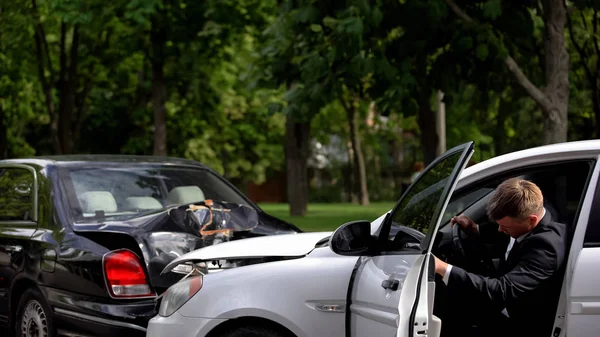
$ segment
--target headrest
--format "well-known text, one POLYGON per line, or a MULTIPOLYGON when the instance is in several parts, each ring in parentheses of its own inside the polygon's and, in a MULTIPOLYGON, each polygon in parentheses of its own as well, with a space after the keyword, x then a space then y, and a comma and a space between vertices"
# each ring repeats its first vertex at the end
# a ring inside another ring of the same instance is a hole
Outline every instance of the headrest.
POLYGON ((197 186, 181 186, 175 188, 169 192, 167 199, 167 204, 171 205, 175 205, 191 203, 197 202, 205 200, 205 196, 201 189, 197 186))
POLYGON ((93 213, 96 211, 113 212, 117 212, 117 206, 116 201, 111 193, 107 191, 89 191, 91 192, 86 192, 81 195, 80 198, 81 205, 84 213, 93 213))
POLYGON ((123 205, 123 209, 129 211, 144 210, 161 209, 162 207, 161 203, 157 199, 150 197, 129 197, 124 200, 123 205))

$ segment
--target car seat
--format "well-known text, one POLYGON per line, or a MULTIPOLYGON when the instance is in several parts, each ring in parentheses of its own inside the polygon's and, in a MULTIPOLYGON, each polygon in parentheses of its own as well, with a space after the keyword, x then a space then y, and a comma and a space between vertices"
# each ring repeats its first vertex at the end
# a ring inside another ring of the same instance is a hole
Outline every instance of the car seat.
POLYGON ((161 209, 162 205, 157 199, 150 197, 129 197, 124 200, 123 205, 123 209, 127 211, 144 211, 148 210, 161 209))
POLYGON ((186 204, 203 201, 205 200, 205 196, 202 190, 198 186, 193 185, 189 186, 180 186, 175 188, 170 191, 167 197, 167 205, 177 205, 186 204))
POLYGON ((80 200, 83 212, 84 213, 94 213, 97 211, 104 211, 105 213, 116 212, 117 210, 117 204, 115 199, 111 193, 107 191, 89 191, 84 193, 80 195, 80 200))

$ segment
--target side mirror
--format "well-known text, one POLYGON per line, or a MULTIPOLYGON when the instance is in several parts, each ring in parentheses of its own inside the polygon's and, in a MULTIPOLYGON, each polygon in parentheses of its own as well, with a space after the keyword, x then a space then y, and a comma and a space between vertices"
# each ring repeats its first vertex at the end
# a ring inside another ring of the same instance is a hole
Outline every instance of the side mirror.
POLYGON ((339 227, 330 238, 329 246, 332 251, 339 255, 354 256, 367 255, 375 248, 376 239, 371 234, 371 224, 369 221, 361 220, 349 222, 339 227))

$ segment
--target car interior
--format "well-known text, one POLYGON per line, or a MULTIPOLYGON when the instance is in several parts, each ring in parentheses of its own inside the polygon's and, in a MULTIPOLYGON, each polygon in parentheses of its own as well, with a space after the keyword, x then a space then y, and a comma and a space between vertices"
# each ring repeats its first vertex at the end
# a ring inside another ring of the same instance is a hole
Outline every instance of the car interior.
POLYGON ((205 200, 205 196, 202 190, 198 186, 192 185, 190 186, 179 186, 174 188, 168 192, 166 199, 162 203, 159 199, 149 196, 125 196, 121 194, 117 194, 119 201, 111 191, 101 190, 103 191, 87 191, 78 195, 79 200, 84 217, 91 217, 95 216, 96 212, 102 212, 106 215, 133 214, 152 210, 156 210, 173 205, 179 205, 189 203, 197 202, 205 200))
MULTIPOLYGON (((520 177, 536 183, 542 190, 546 212, 550 213, 553 219, 567 225, 570 244, 574 231, 578 213, 591 172, 590 161, 573 161, 555 165, 539 166, 503 174, 455 191, 449 203, 434 242, 433 254, 450 264, 458 266, 470 272, 485 276, 495 276, 501 257, 505 252, 509 239, 508 235, 499 232, 490 243, 472 239, 457 226, 450 226, 450 220, 454 215, 465 214, 480 226, 498 226, 488 220, 486 212, 487 203, 494 193, 496 187, 504 180, 514 177, 520 177)), ((456 316, 467 311, 472 314, 473 310, 460 310, 460 303, 448 303, 444 284, 440 277, 436 274, 436 289, 434 307, 434 314, 442 320, 442 336, 465 335, 476 335, 480 322, 485 322, 489 313, 480 312, 480 316, 470 315, 470 320, 463 316, 456 316)), ((548 302, 557 307, 560 294, 550 294, 548 302)))

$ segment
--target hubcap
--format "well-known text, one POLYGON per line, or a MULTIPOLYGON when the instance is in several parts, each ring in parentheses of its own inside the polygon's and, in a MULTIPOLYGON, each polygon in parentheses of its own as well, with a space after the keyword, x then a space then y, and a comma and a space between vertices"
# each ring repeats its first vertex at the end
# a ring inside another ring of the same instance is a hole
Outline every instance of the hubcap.
POLYGON ((25 307, 21 321, 20 328, 21 332, 20 336, 25 337, 47 337, 48 335, 47 317, 41 305, 38 301, 34 300, 30 300, 25 307))

